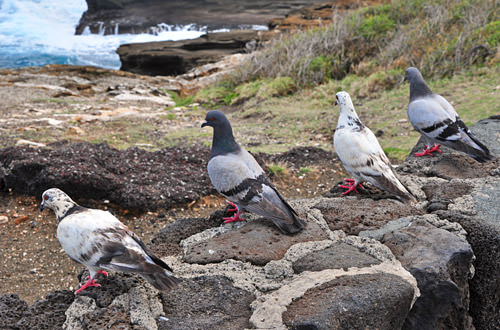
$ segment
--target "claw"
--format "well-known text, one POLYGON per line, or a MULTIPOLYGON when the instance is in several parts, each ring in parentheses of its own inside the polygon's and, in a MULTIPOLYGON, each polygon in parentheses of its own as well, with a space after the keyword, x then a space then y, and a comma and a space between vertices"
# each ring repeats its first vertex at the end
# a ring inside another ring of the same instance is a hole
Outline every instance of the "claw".
POLYGON ((90 279, 90 277, 87 282, 76 291, 75 290, 75 294, 77 294, 79 293, 88 287, 99 287, 100 285, 94 279, 90 279))
POLYGON ((349 189, 342 194, 343 195, 345 195, 353 191, 357 194, 360 193, 357 191, 357 187, 359 187, 363 189, 365 189, 360 183, 356 184, 356 182, 354 179, 350 179, 346 178, 345 181, 347 182, 346 185, 339 185, 340 188, 349 189))
POLYGON ((428 145, 424 145, 425 147, 421 153, 415 153, 414 155, 417 157, 425 156, 426 155, 433 156, 432 152, 439 151, 437 152, 441 153, 443 152, 439 149, 441 145, 439 144, 434 144, 434 145, 431 149, 428 145))

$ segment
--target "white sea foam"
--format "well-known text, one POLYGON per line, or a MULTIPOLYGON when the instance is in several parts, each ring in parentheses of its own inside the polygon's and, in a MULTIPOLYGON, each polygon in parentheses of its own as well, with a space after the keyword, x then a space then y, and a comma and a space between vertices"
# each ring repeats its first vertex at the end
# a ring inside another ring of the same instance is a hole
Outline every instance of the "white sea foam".
MULTIPOLYGON (((150 34, 117 34, 113 35, 91 34, 89 29, 85 29, 83 35, 75 35, 75 29, 83 12, 87 10, 86 0, 0 0, 0 67, 9 68, 27 66, 39 66, 53 63, 77 65, 92 65, 109 68, 118 69, 120 65, 119 57, 115 52, 120 44, 157 41, 189 39, 198 37, 206 32, 206 28, 194 24, 182 26, 174 26, 166 24, 160 24, 150 29, 150 34)), ((247 26, 252 29, 261 30, 266 29, 266 26, 247 26)), ((119 32, 119 26, 115 26, 115 32, 119 32)))

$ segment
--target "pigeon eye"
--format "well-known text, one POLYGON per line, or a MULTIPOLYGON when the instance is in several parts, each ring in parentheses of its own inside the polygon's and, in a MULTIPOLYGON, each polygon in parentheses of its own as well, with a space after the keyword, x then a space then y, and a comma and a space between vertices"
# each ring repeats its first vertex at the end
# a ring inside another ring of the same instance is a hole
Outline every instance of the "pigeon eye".
POLYGON ((213 117, 211 117, 207 120, 209 121, 213 121, 216 119, 213 117))
POLYGON ((48 200, 49 198, 48 194, 47 196, 46 194, 44 197, 44 200, 48 200))

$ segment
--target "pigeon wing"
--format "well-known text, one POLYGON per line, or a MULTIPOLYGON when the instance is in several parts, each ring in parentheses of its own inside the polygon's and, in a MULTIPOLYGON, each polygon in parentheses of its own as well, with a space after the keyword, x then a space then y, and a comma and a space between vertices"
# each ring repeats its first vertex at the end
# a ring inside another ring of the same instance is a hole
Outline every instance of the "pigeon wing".
POLYGON ((399 180, 396 175, 389 160, 383 151, 375 136, 369 128, 365 127, 359 131, 354 131, 347 129, 343 129, 336 131, 335 138, 335 149, 345 168, 353 175, 364 181, 368 182, 381 189, 391 193, 404 201, 417 201, 411 193, 399 180))
POLYGON ((214 157, 209 161, 208 168, 209 175, 213 184, 217 190, 228 199, 242 208, 271 219, 279 229, 286 233, 294 233, 302 229, 304 224, 298 217, 296 213, 284 199, 270 182, 265 174, 263 170, 253 157, 242 148, 238 153, 230 153, 214 157))
POLYGON ((442 144, 453 149, 463 152, 481 162, 487 161, 492 159, 488 149, 473 135, 448 101, 439 95, 435 94, 420 98, 411 102, 408 107, 408 114, 410 121, 417 131, 418 131, 425 137, 433 142, 442 144))

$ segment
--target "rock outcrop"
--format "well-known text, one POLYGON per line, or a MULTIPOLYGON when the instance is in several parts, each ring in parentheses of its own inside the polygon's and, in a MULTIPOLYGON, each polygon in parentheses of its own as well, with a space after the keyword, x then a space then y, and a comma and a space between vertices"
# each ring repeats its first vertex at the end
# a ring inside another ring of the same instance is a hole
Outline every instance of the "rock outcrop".
MULTIPOLYGON (((98 278, 103 287, 86 289, 66 310, 65 328, 101 327, 112 324, 139 329, 226 329, 243 328, 266 329, 468 329, 498 329, 500 317, 498 288, 500 284, 498 202, 500 169, 498 160, 485 164, 475 164, 476 176, 465 170, 469 157, 444 148, 443 154, 427 158, 409 158, 398 170, 402 179, 421 201, 411 208, 397 201, 382 199, 374 200, 368 195, 326 197, 289 201, 307 223, 303 232, 293 236, 281 235, 269 220, 246 214, 247 222, 221 225, 224 211, 218 211, 208 219, 183 219, 165 227, 149 243, 150 248, 170 265, 182 282, 176 289, 166 293, 158 293, 137 275, 114 274, 107 278, 98 278), (377 217, 365 219, 369 213, 378 207, 377 217), (382 207, 391 208, 391 213, 384 217, 382 207), (334 225, 339 221, 347 233, 334 225), (342 204, 351 211, 342 211, 342 204), (341 216, 336 220, 336 208, 341 216)), ((481 137, 495 154, 500 144, 500 120, 491 117, 472 128, 492 133, 481 137)), ((4 296, 0 301, 0 316, 13 309, 12 315, 2 320, 7 328, 17 321, 28 307, 11 296, 4 296)))
POLYGON ((238 53, 245 53, 252 50, 264 41, 269 40, 270 34, 265 31, 260 32, 252 30, 236 30, 231 32, 209 33, 195 39, 184 40, 125 44, 120 46, 117 51, 121 61, 121 70, 136 73, 148 75, 161 75, 166 76, 183 74, 197 67, 211 63, 217 62, 226 56, 238 53))
POLYGON ((226 28, 233 29, 255 25, 267 25, 270 20, 279 17, 283 17, 290 12, 312 4, 322 2, 321 0, 283 0, 279 1, 257 0, 251 2, 242 0, 225 0, 209 1, 193 0, 189 1, 177 0, 148 0, 144 1, 134 0, 87 0, 88 9, 81 18, 76 30, 76 34, 81 34, 87 29, 94 33, 102 33, 106 34, 155 32, 162 28, 162 25, 181 26, 196 23, 195 28, 205 27, 209 30, 226 28))

